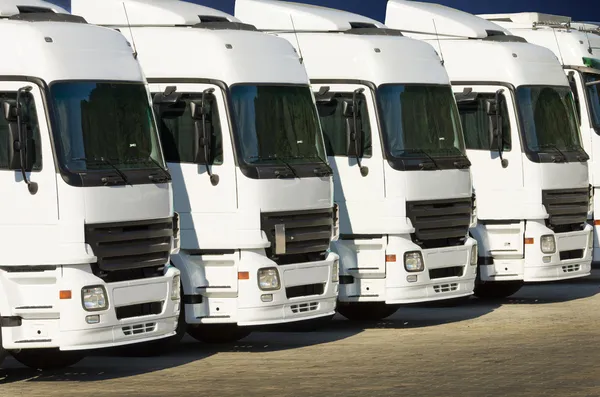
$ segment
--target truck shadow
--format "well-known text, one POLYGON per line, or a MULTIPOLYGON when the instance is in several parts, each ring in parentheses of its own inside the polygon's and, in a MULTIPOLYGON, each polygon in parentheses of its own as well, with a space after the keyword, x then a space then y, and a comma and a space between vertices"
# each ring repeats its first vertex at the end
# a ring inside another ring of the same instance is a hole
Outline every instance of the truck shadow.
POLYGON ((526 284, 522 289, 512 296, 504 300, 503 304, 545 304, 558 303, 590 298, 600 293, 600 270, 592 270, 592 275, 584 278, 563 281, 531 284, 526 284))

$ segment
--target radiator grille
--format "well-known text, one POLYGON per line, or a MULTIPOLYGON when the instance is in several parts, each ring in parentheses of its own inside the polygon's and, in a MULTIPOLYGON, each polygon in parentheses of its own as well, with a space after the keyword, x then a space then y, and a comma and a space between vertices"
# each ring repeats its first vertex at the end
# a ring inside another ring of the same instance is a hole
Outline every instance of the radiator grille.
POLYGON ((298 286, 290 287, 286 288, 286 295, 288 299, 300 297, 320 295, 324 294, 325 288, 325 284, 321 283, 317 283, 319 284, 314 284, 298 286))
POLYGON ((267 255, 279 265, 323 260, 328 250, 333 231, 334 221, 333 208, 319 210, 271 213, 263 213, 261 217, 261 226, 272 246, 267 249, 267 255))
POLYGON ((463 274, 464 266, 456 266, 458 267, 453 267, 434 269, 429 269, 429 275, 431 280, 443 278, 456 277, 461 277, 463 274))
POLYGON ((562 251, 559 253, 560 257, 560 260, 564 260, 579 259, 583 258, 584 254, 584 250, 582 249, 575 249, 577 250, 562 251))
POLYGON ((115 308, 116 312, 117 319, 124 319, 144 316, 151 315, 157 315, 162 313, 163 302, 150 302, 148 303, 138 304, 120 307, 115 308))
POLYGON ((546 221, 546 225, 556 233, 584 230, 583 229, 586 223, 589 204, 589 191, 586 187, 580 189, 546 190, 542 191, 542 202, 550 216, 546 221))
POLYGON ((95 274, 105 280, 116 281, 156 276, 157 272, 168 262, 170 253, 173 234, 173 221, 171 217, 166 219, 100 224, 89 224, 85 226, 85 240, 91 247, 98 260, 95 267, 95 274), (110 272, 122 272, 121 276, 110 277, 110 272), (143 269, 145 271, 132 271, 143 269))
POLYGON ((415 229, 412 238, 414 242, 424 249, 463 245, 466 239, 471 219, 471 215, 473 207, 473 202, 472 198, 466 198, 464 199, 458 199, 427 201, 421 201, 407 202, 407 215, 415 229))

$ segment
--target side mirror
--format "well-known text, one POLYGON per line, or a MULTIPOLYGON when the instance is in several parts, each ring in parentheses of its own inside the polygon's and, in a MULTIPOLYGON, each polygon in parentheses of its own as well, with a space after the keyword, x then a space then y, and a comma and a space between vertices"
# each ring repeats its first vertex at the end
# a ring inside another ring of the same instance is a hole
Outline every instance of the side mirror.
POLYGON ((191 117, 195 120, 194 125, 195 130, 194 139, 194 160, 196 164, 209 165, 211 162, 212 124, 210 119, 209 108, 200 101, 192 101, 190 104, 191 117))
POLYGON ((8 168, 11 170, 19 170, 23 169, 26 173, 32 171, 35 160, 35 142, 33 138, 29 124, 25 122, 18 117, 19 113, 17 106, 17 102, 13 100, 7 100, 3 102, 4 116, 8 123, 7 149, 8 151, 8 168), (22 164, 21 154, 22 150, 24 153, 22 164), (21 121, 21 130, 19 130, 19 121, 21 121), (21 139, 20 133, 23 133, 23 138, 21 139))
POLYGON ((180 117, 185 113, 186 107, 187 105, 185 101, 181 100, 181 94, 174 91, 170 91, 168 87, 164 93, 158 93, 153 96, 153 107, 158 118, 168 119, 172 119, 180 117))
POLYGON ((359 114, 355 114, 354 105, 350 102, 344 100, 343 107, 343 114, 345 118, 347 141, 347 155, 350 157, 355 157, 359 158, 362 157, 362 149, 363 145, 362 140, 362 122, 359 114))
POLYGON ((3 111, 4 117, 8 123, 16 122, 17 120, 18 112, 17 110, 16 101, 12 100, 5 100, 3 103, 3 111))
POLYGON ((501 112, 501 107, 499 101, 495 100, 486 100, 486 111, 488 116, 489 124, 489 134, 490 150, 495 151, 502 151, 503 147, 503 118, 501 112))

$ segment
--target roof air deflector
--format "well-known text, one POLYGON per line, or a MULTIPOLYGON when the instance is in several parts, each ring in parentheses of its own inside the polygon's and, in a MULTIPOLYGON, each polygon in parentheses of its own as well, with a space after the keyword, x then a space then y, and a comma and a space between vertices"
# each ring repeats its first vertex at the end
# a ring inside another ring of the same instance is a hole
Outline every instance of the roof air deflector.
POLYGON ((9 17, 8 20, 16 20, 30 22, 57 22, 78 23, 87 24, 87 21, 83 17, 75 15, 68 14, 64 14, 49 12, 44 12, 40 13, 33 13, 17 14, 9 17))
POLYGON ((31 6, 26 6, 18 5, 17 8, 18 9, 20 14, 35 13, 54 13, 53 9, 43 7, 31 6))

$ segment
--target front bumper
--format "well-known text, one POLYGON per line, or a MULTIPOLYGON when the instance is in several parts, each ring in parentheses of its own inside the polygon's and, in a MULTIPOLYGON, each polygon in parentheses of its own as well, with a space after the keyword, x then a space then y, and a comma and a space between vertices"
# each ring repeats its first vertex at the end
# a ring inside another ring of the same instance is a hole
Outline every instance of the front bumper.
MULTIPOLYGON (((180 274, 176 268, 169 268, 162 277, 111 283, 107 284, 92 274, 90 270, 79 266, 63 266, 60 270, 62 274, 53 285, 38 285, 36 289, 38 304, 13 300, 13 308, 11 316, 21 318, 21 326, 2 327, 3 345, 8 350, 39 348, 58 348, 62 350, 84 350, 106 348, 160 339, 174 335, 179 313, 179 300, 171 300, 171 290, 174 276, 180 274), (81 300, 81 287, 101 284, 105 289, 108 297, 109 306, 106 310, 91 312, 84 310, 81 300), (161 310, 156 314, 144 315, 143 305, 157 302, 161 310), (129 307, 133 309, 125 318, 117 318, 117 308, 129 307), (72 290, 72 299, 58 300, 59 291, 72 290), (97 324, 87 324, 86 317, 91 315, 98 315, 100 319, 97 324)), ((4 283, 14 281, 18 275, 8 274, 8 280, 3 280, 4 283)))
MULTIPOLYGON (((352 280, 352 283, 340 284, 340 294, 339 301, 344 302, 384 302, 388 304, 406 304, 453 299, 472 295, 476 274, 476 266, 470 265, 470 259, 471 251, 476 244, 474 239, 468 238, 463 246, 437 248, 433 249, 421 249, 408 239, 397 236, 388 236, 387 244, 378 247, 379 253, 369 253, 370 257, 364 256, 364 264, 360 254, 352 254, 352 250, 343 248, 339 250, 342 263, 342 274, 350 277, 342 280, 352 280), (423 258, 425 270, 417 273, 410 273, 405 270, 403 262, 404 252, 421 251, 423 258), (372 258, 380 258, 384 263, 386 255, 394 254, 397 261, 379 264, 378 269, 383 270, 378 273, 372 270, 372 258)), ((371 243, 370 247, 377 247, 371 243)), ((359 248, 359 253, 364 251, 359 248)))
POLYGON ((201 291, 201 303, 185 304, 186 314, 186 323, 191 324, 215 324, 232 323, 242 326, 258 326, 282 324, 310 320, 332 316, 335 312, 338 292, 338 282, 332 282, 334 265, 338 258, 337 254, 329 253, 325 260, 319 261, 278 266, 266 256, 262 250, 242 250, 231 256, 229 264, 224 257, 214 259, 214 266, 209 257, 188 256, 183 251, 174 258, 174 264, 187 273, 182 276, 182 280, 195 280, 184 284, 185 295, 192 291, 201 291), (258 286, 258 270, 263 268, 277 268, 279 273, 281 288, 275 291, 262 291, 258 286), (238 272, 247 272, 250 278, 238 280, 238 272), (204 286, 198 287, 203 280, 204 286))

